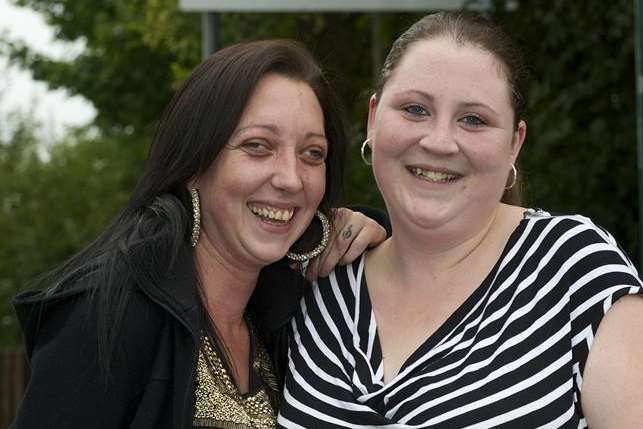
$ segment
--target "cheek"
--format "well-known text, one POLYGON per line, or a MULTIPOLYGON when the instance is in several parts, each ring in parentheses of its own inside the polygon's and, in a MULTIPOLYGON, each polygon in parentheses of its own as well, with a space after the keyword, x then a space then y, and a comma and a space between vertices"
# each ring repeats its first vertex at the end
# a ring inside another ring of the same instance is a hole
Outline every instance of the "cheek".
POLYGON ((374 165, 376 160, 381 162, 397 156, 404 151, 406 145, 404 137, 401 133, 395 133, 392 128, 386 127, 376 134, 375 140, 372 144, 372 153, 373 161, 374 165))
POLYGON ((426 125, 419 123, 415 123, 402 119, 400 115, 396 114, 387 114, 378 125, 374 134, 373 151, 373 157, 380 157, 383 161, 388 157, 397 157, 411 147, 419 142, 427 133, 426 125))
POLYGON ((224 178, 219 178, 222 179, 215 182, 210 182, 205 188, 201 190, 201 202, 202 208, 207 212, 206 216, 210 216, 216 218, 223 216, 230 216, 230 214, 235 212, 239 195, 242 195, 244 191, 242 186, 237 182, 231 181, 224 178))
POLYGON ((207 194, 208 205, 215 210, 227 210, 252 193, 264 182, 268 172, 266 168, 259 164, 248 165, 235 159, 229 159, 224 163, 220 163, 213 169, 211 173, 203 177, 201 186, 203 191, 207 194), (252 174, 248 174, 247 171, 252 171, 252 174))
POLYGON ((392 128, 384 127, 381 132, 377 134, 377 138, 372 147, 371 159, 372 163, 371 167, 373 175, 380 189, 385 188, 389 182, 396 182, 396 175, 400 173, 396 166, 409 146, 406 142, 404 136, 394 133, 392 128))
POLYGON ((475 151, 469 151, 468 158, 477 170, 482 171, 487 171, 494 170, 500 167, 503 163, 500 162, 501 158, 499 154, 495 155, 486 151, 473 150, 475 151))
POLYGON ((500 170, 504 171, 511 164, 511 147, 509 142, 501 141, 498 139, 492 139, 489 141, 479 140, 462 146, 462 150, 469 161, 476 169, 481 171, 500 170))
POLYGON ((307 198, 311 205, 317 207, 323 198, 326 190, 326 165, 315 167, 315 168, 308 172, 305 178, 307 198))

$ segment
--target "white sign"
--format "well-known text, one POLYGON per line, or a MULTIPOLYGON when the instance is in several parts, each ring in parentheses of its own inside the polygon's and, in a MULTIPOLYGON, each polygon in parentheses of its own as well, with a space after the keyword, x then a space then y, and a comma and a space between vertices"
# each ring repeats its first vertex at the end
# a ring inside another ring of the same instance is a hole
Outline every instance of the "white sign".
POLYGON ((459 9, 465 6, 471 10, 481 10, 488 9, 490 0, 320 0, 232 0, 180 0, 180 8, 187 11, 236 12, 363 12, 401 12, 408 11, 425 12, 435 10, 459 9))

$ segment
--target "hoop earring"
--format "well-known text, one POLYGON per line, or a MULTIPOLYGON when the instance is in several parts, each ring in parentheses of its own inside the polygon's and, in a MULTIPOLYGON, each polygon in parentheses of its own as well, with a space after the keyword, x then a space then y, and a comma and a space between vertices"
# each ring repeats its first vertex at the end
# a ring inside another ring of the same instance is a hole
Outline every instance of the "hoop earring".
POLYGON ((513 188, 517 181, 517 178, 518 174, 517 169, 513 163, 511 167, 511 172, 513 173, 513 177, 511 182, 507 187, 506 185, 505 190, 509 190, 509 189, 513 188))
POLYGON ((320 243, 312 250, 308 252, 304 253, 289 252, 286 254, 287 258, 293 261, 301 263, 309 260, 319 255, 324 251, 328 244, 330 233, 330 224, 327 217, 320 211, 316 210, 316 215, 319 219, 321 223, 322 227, 322 237, 320 243))
POLYGON ((193 222, 192 226, 191 241, 191 245, 193 248, 197 245, 200 234, 201 220, 200 199, 198 189, 193 187, 190 191, 192 207, 193 222))
POLYGON ((367 138, 362 144, 360 149, 361 157, 363 161, 366 165, 372 165, 372 160, 369 160, 366 155, 366 147, 371 147, 367 145, 370 141, 371 140, 367 138))

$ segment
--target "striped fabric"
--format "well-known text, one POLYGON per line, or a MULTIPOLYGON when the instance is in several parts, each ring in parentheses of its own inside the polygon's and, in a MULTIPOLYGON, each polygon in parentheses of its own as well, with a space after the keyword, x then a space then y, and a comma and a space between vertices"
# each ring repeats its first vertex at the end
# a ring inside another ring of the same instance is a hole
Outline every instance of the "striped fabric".
POLYGON ((598 325, 607 310, 620 296, 642 293, 641 284, 635 269, 609 234, 582 216, 527 216, 512 234, 499 260, 485 280, 455 313, 410 356, 394 379, 384 385, 382 357, 375 320, 364 276, 364 256, 352 265, 337 268, 331 275, 308 290, 292 323, 288 372, 278 425, 287 428, 561 428, 587 428, 580 405, 583 369, 598 325))

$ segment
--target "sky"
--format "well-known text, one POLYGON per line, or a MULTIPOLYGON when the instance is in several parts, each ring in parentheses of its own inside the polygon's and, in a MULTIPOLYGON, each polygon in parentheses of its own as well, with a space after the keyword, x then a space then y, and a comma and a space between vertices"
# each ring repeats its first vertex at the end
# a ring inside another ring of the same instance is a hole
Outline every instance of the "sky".
MULTIPOLYGON (((51 142, 63 135, 66 127, 86 124, 94 117, 95 111, 91 103, 79 96, 71 97, 63 90, 50 91, 44 83, 35 81, 31 77, 30 73, 13 66, 9 67, 6 58, 0 57, 0 121, 5 120, 7 112, 33 110, 35 117, 44 125, 41 134, 44 139, 51 142)), ((53 31, 45 22, 41 15, 30 9, 15 6, 8 0, 0 0, 0 31, 12 39, 21 39, 39 52, 58 59, 73 59, 84 48, 82 43, 69 44, 53 43, 53 31)), ((6 129, 1 123, 0 129, 6 129)))

